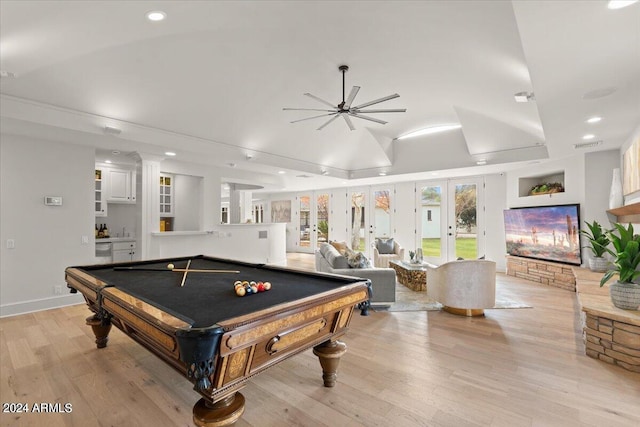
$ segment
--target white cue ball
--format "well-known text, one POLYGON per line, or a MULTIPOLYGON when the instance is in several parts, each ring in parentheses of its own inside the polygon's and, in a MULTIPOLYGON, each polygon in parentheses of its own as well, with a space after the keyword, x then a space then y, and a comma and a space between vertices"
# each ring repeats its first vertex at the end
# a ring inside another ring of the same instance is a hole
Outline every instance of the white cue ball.
POLYGON ((167 268, 171 270, 173 270, 175 268, 174 264, 171 263, 167 265, 167 268))

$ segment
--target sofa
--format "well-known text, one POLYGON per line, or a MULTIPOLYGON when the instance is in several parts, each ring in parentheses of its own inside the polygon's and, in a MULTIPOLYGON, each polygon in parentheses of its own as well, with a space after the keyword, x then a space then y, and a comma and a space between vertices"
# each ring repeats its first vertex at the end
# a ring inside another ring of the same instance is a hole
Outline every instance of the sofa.
POLYGON ((389 239, 380 239, 378 237, 372 245, 373 257, 373 265, 376 267, 382 267, 384 268, 389 267, 389 261, 393 260, 396 261, 402 261, 404 258, 404 248, 398 244, 398 242, 393 240, 393 238, 389 239), (388 248, 387 246, 392 246, 388 248))
POLYGON ((346 257, 339 252, 335 247, 328 243, 321 243, 318 249, 315 253, 315 265, 318 272, 330 273, 368 279, 371 281, 373 294, 371 302, 375 304, 395 302, 395 296, 396 276, 395 271, 391 268, 377 268, 373 267, 365 268, 350 268, 346 257))
POLYGON ((485 308, 493 308, 495 304, 496 272, 496 263, 492 261, 478 259, 480 260, 460 260, 448 262, 438 266, 427 266, 427 295, 442 304, 445 311, 455 314, 469 316, 483 316, 485 308))

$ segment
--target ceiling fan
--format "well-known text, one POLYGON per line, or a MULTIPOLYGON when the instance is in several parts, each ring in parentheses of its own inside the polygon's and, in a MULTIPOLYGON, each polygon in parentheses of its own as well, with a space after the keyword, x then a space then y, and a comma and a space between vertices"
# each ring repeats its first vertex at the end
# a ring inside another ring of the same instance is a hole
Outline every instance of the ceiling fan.
POLYGON ((306 92, 304 95, 314 99, 332 108, 330 109, 294 108, 283 108, 283 110, 306 111, 321 111, 326 113, 293 121, 290 123, 295 123, 322 117, 333 116, 316 130, 321 130, 339 117, 342 117, 350 130, 356 130, 350 118, 351 117, 367 120, 382 124, 386 124, 388 122, 361 114, 378 113, 406 112, 406 109, 365 109, 366 107, 399 97, 397 93, 355 106, 351 106, 360 88, 354 85, 348 97, 345 101, 345 73, 350 68, 346 65, 340 65, 338 68, 342 75, 343 84, 342 85, 342 102, 336 106, 316 96, 306 92))

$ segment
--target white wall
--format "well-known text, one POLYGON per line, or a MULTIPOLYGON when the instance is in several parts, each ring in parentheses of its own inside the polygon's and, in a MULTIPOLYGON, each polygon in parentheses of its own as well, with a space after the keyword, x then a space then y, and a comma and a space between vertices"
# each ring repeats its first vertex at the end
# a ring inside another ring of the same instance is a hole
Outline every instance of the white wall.
POLYGON ((204 178, 188 175, 174 174, 174 231, 197 231, 202 230, 202 218, 203 182, 204 178))
POLYGON ((506 248, 503 211, 507 208, 506 197, 507 177, 504 172, 503 174, 494 174, 485 176, 485 189, 484 193, 485 211, 485 245, 484 252, 486 259, 494 260, 498 271, 506 272, 506 248))
POLYGON ((95 153, 93 148, 2 134, 0 138, 0 243, 0 316, 62 306, 83 301, 79 294, 69 295, 64 278, 64 271, 67 266, 89 264, 94 261, 94 187, 95 153), (45 195, 63 196, 63 206, 57 207, 45 206, 42 201, 45 195), (7 238, 15 240, 15 249, 6 249, 7 238), (62 294, 58 295, 53 292, 56 286, 62 287, 62 294), (81 236, 87 236, 89 243, 81 244, 81 236))

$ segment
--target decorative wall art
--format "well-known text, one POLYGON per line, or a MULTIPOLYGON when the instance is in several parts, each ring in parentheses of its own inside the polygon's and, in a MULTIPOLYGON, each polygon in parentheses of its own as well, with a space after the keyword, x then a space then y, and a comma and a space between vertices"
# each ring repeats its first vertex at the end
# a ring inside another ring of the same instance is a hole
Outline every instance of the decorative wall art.
POLYGON ((274 223, 283 223, 291 222, 291 200, 283 200, 281 201, 271 201, 271 221, 274 223))
POLYGON ((623 193, 625 196, 640 190, 640 137, 638 137, 626 151, 623 156, 623 193))

